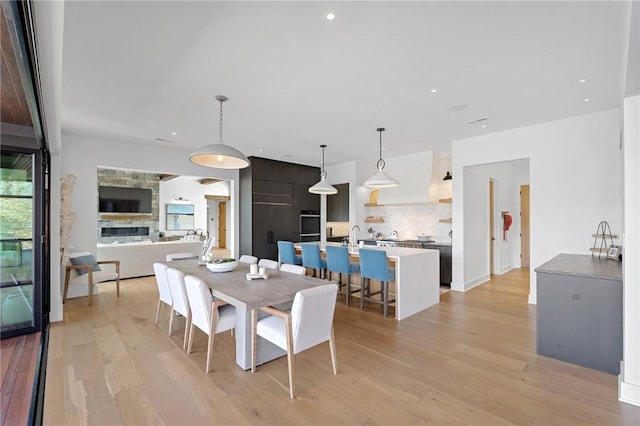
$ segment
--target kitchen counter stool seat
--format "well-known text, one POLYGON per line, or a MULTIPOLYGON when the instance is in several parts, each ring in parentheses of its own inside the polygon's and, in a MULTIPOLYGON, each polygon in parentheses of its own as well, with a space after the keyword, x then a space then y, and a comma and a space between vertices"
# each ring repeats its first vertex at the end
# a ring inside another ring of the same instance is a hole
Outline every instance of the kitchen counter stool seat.
POLYGON ((279 263, 283 264, 284 263, 298 265, 302 265, 302 257, 295 254, 295 249, 293 243, 289 241, 281 241, 283 240, 277 242, 278 250, 278 259, 279 263))
POLYGON ((336 272, 339 274, 338 281, 339 288, 345 293, 345 300, 346 306, 349 306, 349 301, 350 295, 361 291, 360 288, 353 290, 351 288, 351 275, 360 272, 360 265, 349 261, 349 255, 347 247, 341 246, 326 246, 326 254, 327 268, 329 275, 329 279, 331 279, 331 272, 336 272), (342 284, 342 275, 347 274, 347 280, 346 284, 342 284))
POLYGON ((315 276, 315 271, 318 270, 319 272, 320 278, 324 278, 325 272, 327 268, 327 264, 326 260, 322 259, 319 245, 316 243, 307 243, 301 244, 302 258, 302 265, 306 268, 310 268, 314 269, 314 278, 315 276))
POLYGON ((389 282, 395 280, 395 268, 389 267, 386 251, 381 250, 359 249, 361 276, 361 310, 363 310, 365 300, 383 304, 383 315, 386 319, 388 311, 388 305, 395 302, 395 299, 389 301, 389 282), (376 292, 371 293, 370 282, 371 279, 377 280, 381 282, 381 290, 376 292), (379 294, 381 298, 372 297, 379 294))

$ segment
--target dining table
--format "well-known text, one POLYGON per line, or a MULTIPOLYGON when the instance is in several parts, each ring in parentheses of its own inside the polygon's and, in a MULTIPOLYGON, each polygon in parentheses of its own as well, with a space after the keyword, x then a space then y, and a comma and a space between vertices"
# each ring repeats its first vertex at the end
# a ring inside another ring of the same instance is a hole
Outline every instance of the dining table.
MULTIPOLYGON (((328 281, 306 276, 270 269, 266 269, 266 278, 248 279, 249 265, 240 263, 234 270, 226 272, 212 272, 198 258, 166 262, 168 266, 180 270, 186 275, 192 275, 202 280, 211 290, 213 297, 227 302, 235 307, 236 313, 235 339, 236 343, 236 363, 240 368, 247 370, 251 368, 251 312, 261 307, 281 304, 292 301, 298 291, 327 284, 328 281)), ((286 351, 258 336, 256 366, 285 355, 286 351)))

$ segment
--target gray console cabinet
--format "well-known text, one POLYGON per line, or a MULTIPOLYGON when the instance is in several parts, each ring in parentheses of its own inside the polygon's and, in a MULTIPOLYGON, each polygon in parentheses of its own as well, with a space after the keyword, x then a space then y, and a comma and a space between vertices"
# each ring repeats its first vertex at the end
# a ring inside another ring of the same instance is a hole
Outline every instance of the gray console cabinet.
POLYGON ((546 356, 612 374, 619 374, 623 348, 622 343, 622 311, 623 303, 621 267, 620 263, 612 260, 595 258, 589 255, 561 254, 536 269, 537 279, 537 353, 546 356))

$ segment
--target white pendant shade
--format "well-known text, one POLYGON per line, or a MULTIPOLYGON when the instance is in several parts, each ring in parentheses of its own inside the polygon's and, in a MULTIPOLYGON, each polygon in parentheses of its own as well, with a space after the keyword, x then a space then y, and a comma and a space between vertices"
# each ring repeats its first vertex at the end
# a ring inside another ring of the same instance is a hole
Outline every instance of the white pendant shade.
POLYGON ((308 189, 309 192, 313 194, 318 194, 333 195, 338 192, 336 188, 331 185, 323 178, 320 181, 308 189))
POLYGON ((223 103, 229 99, 223 95, 217 95, 216 98, 220 103, 219 130, 219 143, 206 145, 193 152, 189 157, 191 162, 207 167, 226 169, 240 169, 248 167, 250 164, 249 160, 238 150, 223 143, 223 111, 222 107, 223 103))
POLYGON ((387 175, 384 171, 385 162, 382 158, 382 132, 385 131, 385 128, 379 128, 375 130, 377 130, 380 136, 379 141, 380 156, 378 161, 376 165, 378 170, 379 171, 366 181, 362 184, 366 187, 376 189, 397 187, 399 183, 394 179, 387 175))
POLYGON ((239 151, 231 146, 219 143, 220 144, 211 144, 203 146, 190 155, 190 159, 193 163, 208 167, 226 169, 241 169, 249 166, 250 164, 249 160, 239 151))
POLYGON ((324 145, 320 145, 322 152, 322 157, 321 180, 317 183, 308 189, 309 192, 313 194, 326 195, 333 195, 338 192, 336 188, 329 184, 326 180, 327 174, 324 168, 324 151, 327 146, 323 144, 324 145))
POLYGON ((366 181, 364 182, 364 186, 370 188, 378 189, 383 188, 389 188, 398 186, 398 181, 397 181, 386 174, 383 170, 379 169, 378 172, 366 181))

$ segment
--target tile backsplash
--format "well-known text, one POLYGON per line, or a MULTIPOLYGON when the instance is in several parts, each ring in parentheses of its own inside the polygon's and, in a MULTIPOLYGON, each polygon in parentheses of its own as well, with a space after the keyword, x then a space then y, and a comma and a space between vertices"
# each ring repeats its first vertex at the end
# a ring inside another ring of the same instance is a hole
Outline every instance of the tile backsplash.
POLYGON ((407 204, 389 205, 366 208, 365 216, 378 216, 384 218, 384 223, 363 223, 359 224, 362 230, 359 237, 366 237, 368 228, 372 226, 376 233, 381 232, 384 237, 388 237, 394 230, 398 231, 399 239, 408 240, 417 238, 416 236, 423 233, 432 236, 434 240, 441 242, 451 242, 451 238, 447 235, 452 228, 452 223, 440 223, 439 219, 451 218, 452 214, 452 203, 416 203, 414 204, 407 204))

